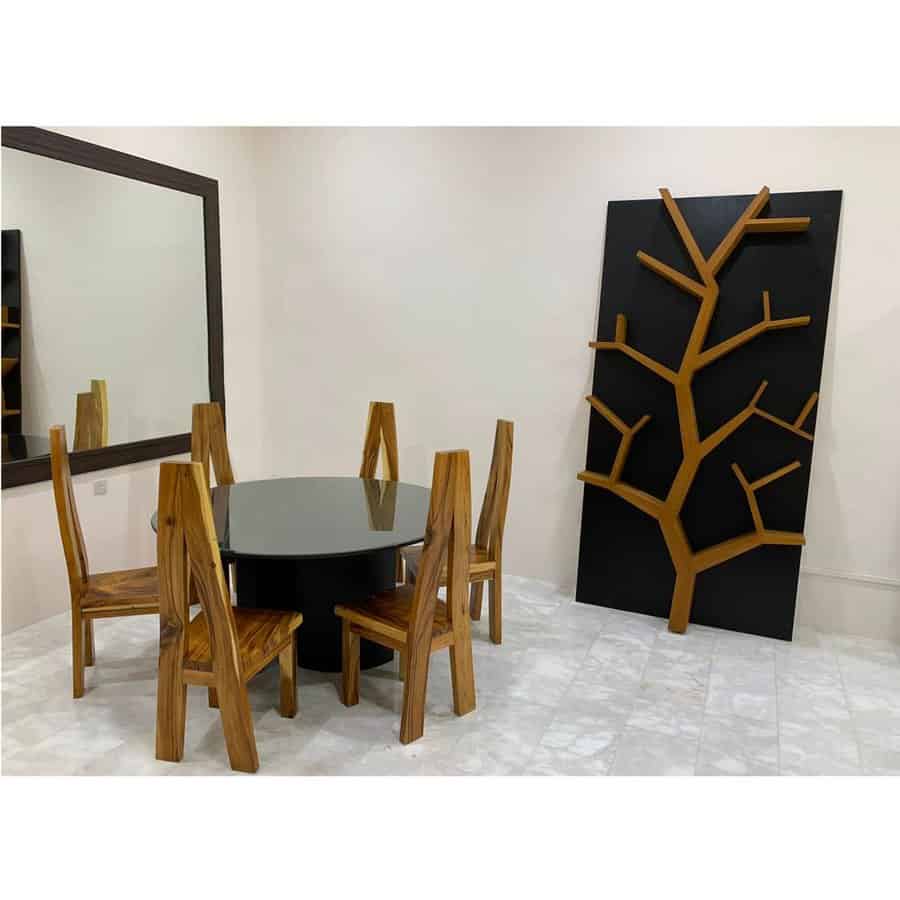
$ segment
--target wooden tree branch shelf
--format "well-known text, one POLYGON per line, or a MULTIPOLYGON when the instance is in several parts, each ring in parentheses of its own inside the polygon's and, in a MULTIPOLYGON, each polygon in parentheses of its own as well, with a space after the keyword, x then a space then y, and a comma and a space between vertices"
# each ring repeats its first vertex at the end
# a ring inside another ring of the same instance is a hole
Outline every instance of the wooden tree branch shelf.
POLYGON ((661 198, 698 276, 690 277, 642 251, 637 252, 638 261, 655 274, 697 299, 700 306, 677 372, 628 345, 626 316, 617 314, 614 340, 590 342, 591 349, 621 352, 674 387, 683 457, 666 496, 656 497, 620 479, 635 436, 651 421, 646 413, 630 426, 600 399, 590 395, 586 401, 620 434, 619 445, 609 474, 587 471, 577 474, 581 481, 611 492, 657 521, 676 573, 669 617, 669 630, 684 633, 690 617, 697 574, 764 545, 800 546, 805 542, 802 533, 766 529, 756 498, 756 492, 802 467, 797 460, 751 482, 736 462, 731 467, 745 494, 755 530, 696 551, 690 546, 680 515, 703 460, 752 417, 758 417, 802 439, 812 441, 813 435, 804 426, 819 397, 814 392, 791 423, 759 407, 768 382, 762 381, 748 404, 717 430, 701 439, 693 394, 693 377, 702 369, 766 332, 809 326, 810 315, 773 319, 769 291, 762 293, 762 318, 754 325, 709 348, 704 347, 719 298, 720 287, 715 277, 748 233, 800 233, 810 226, 810 217, 760 218, 769 200, 769 189, 763 186, 709 257, 704 257, 675 200, 666 188, 660 189, 661 198))

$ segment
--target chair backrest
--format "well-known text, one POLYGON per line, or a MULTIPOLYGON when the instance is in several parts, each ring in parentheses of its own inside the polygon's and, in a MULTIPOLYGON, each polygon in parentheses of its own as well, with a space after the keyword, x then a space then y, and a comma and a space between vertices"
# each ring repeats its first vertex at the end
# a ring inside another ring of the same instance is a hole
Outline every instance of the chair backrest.
POLYGON ((218 402, 194 403, 192 410, 191 458, 193 462, 199 462, 203 469, 208 485, 211 485, 210 476, 210 456, 212 459, 213 471, 217 485, 229 485, 235 483, 235 478, 232 470, 221 406, 218 402))
POLYGON ((514 426, 511 421, 497 420, 492 460, 475 539, 475 545, 488 551, 490 558, 498 560, 501 552, 510 489, 514 426))
POLYGON ((388 402, 370 402, 368 420, 366 429, 359 478, 376 478, 379 456, 382 458, 382 480, 399 481, 398 447, 394 405, 388 402))
POLYGON ((76 411, 73 449, 77 451, 94 449, 108 446, 109 422, 107 389, 105 380, 92 378, 90 392, 76 394, 76 411))
POLYGON ((51 471, 58 522, 68 573, 71 593, 73 601, 82 594, 89 577, 89 564, 73 491, 67 444, 65 427, 60 425, 50 427, 49 432, 51 471))
POLYGON ((435 457, 430 502, 424 544, 415 582, 415 590, 409 621, 408 639, 412 647, 420 641, 431 641, 431 632, 442 568, 445 560, 447 564, 447 607, 451 621, 467 614, 469 559, 469 543, 471 531, 471 492, 469 454, 466 450, 437 452, 435 457))
POLYGON ((161 645, 175 635, 184 634, 189 622, 189 598, 193 595, 199 599, 208 624, 213 670, 235 686, 241 684, 241 666, 236 626, 224 575, 215 529, 208 483, 201 464, 196 462, 161 463, 159 488, 157 548, 160 589, 161 645))

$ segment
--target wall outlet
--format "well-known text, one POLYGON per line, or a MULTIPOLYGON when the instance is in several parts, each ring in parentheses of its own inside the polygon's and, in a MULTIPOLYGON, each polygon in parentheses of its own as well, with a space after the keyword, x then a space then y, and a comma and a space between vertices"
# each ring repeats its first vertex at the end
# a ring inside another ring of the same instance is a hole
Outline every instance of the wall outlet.
POLYGON ((107 480, 98 480, 94 482, 93 488, 93 492, 95 496, 100 495, 106 495, 107 491, 107 480))

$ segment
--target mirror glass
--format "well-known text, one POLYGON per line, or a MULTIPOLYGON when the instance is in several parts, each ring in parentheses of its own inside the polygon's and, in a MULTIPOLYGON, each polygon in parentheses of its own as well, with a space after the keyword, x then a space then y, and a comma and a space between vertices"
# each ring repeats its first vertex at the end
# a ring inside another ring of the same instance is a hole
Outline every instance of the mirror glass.
POLYGON ((65 425, 71 450, 89 449, 190 432, 191 403, 209 400, 203 201, 201 197, 5 147, 2 151, 3 305, 3 461, 46 454, 48 428, 56 423, 65 425))

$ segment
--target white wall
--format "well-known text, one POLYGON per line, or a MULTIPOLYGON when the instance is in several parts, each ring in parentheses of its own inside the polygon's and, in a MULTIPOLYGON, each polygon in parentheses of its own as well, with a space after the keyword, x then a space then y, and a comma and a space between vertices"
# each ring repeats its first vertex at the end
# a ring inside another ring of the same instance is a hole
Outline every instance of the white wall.
POLYGON ((104 379, 108 390, 109 443, 118 444, 186 431, 184 409, 171 401, 175 396, 204 398, 208 395, 205 265, 202 197, 3 147, 2 225, 22 230, 22 433, 44 435, 52 424, 65 424, 70 441, 74 435, 76 394, 90 390, 91 379, 104 379))
MULTIPOLYGON (((593 353, 586 346, 595 333, 607 200, 652 197, 662 184, 678 195, 751 193, 767 183, 774 192, 841 188, 845 191, 808 513, 798 619, 821 627, 900 638, 900 522, 898 516, 900 433, 895 414, 900 364, 895 348, 900 312, 891 268, 900 238, 896 161, 900 156, 900 131, 739 129, 441 130, 428 129, 302 130, 82 129, 77 136, 220 178, 229 438, 239 478, 357 472, 368 400, 396 401, 403 480, 427 483, 435 449, 470 447, 477 507, 487 472, 494 421, 499 416, 515 419, 517 432, 505 562, 508 571, 572 586, 575 576, 582 488, 574 476, 584 465, 593 353)), ((66 608, 65 576, 49 490, 40 485, 3 492, 3 629, 66 608)), ((108 548, 109 565, 134 565, 152 560, 152 535, 139 527, 155 502, 155 465, 117 472, 125 480, 106 497, 92 497, 87 485, 99 475, 75 479, 93 561, 108 548)))
POLYGON ((806 531, 799 619, 822 627, 900 637, 900 522, 898 518, 900 431, 895 415, 900 366, 896 345, 900 314, 893 262, 900 239, 896 163, 900 156, 900 130, 658 129, 519 130, 511 129, 275 129, 259 134, 260 215, 267 351, 264 358, 268 467, 273 474, 355 472, 368 399, 397 402, 402 478, 426 483, 433 450, 464 445, 472 450, 473 490, 481 499, 495 418, 516 420, 516 442, 505 561, 508 571, 573 586, 576 567, 582 486, 574 478, 584 464, 593 353, 586 346, 595 333, 607 200, 654 197, 660 185, 679 196, 752 193, 767 183, 774 192, 839 188, 845 191, 806 531))
MULTIPOLYGON (((232 128, 67 128, 54 130, 201 174, 219 180, 222 254, 225 373, 229 443, 235 470, 240 478, 258 477, 261 473, 262 424, 261 325, 252 131, 232 128)), ((2 491, 2 626, 4 633, 69 608, 68 586, 50 485, 46 482, 2 491)), ((75 490, 92 568, 96 571, 154 564, 155 540, 148 521, 156 502, 158 462, 150 462, 75 477, 75 490), (108 494, 94 497, 91 485, 102 478, 108 482, 108 494)), ((183 431, 190 431, 190 398, 184 398, 183 431)))

